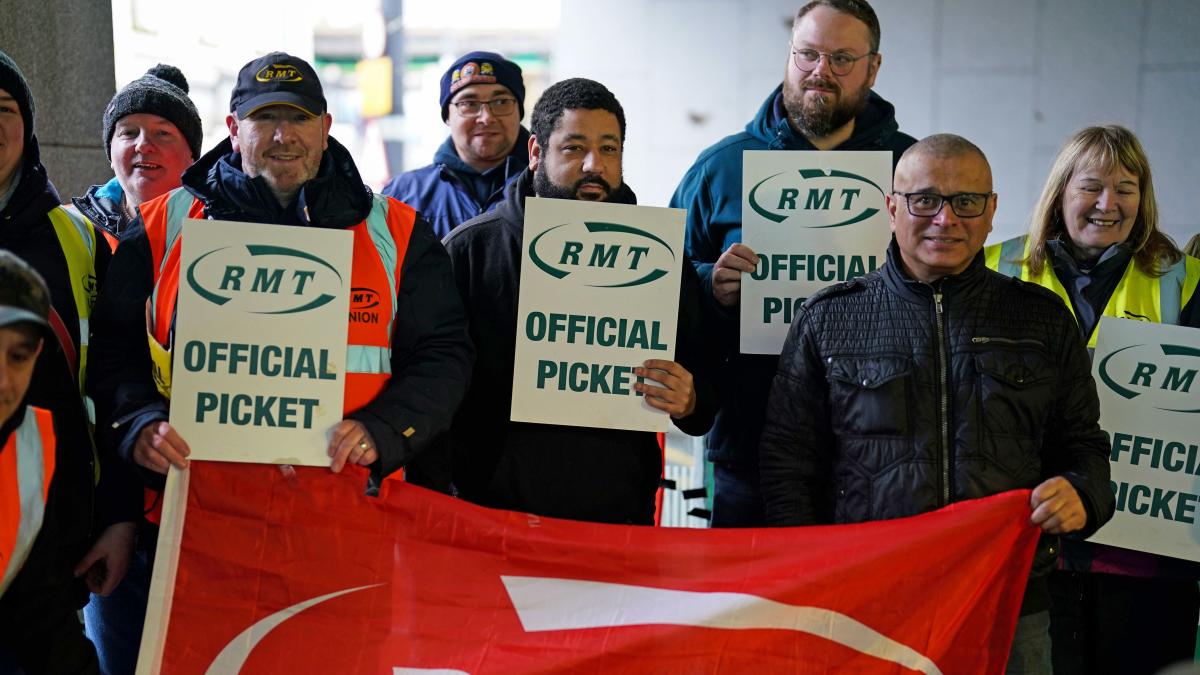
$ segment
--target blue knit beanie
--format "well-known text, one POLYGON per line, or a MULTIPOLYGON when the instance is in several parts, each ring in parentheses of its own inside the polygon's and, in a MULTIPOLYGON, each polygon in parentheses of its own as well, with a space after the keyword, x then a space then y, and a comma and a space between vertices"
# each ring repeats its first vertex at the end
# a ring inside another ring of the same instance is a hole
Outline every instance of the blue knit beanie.
POLYGON ((521 69, 518 65, 493 52, 473 51, 457 59, 441 78, 440 99, 442 118, 444 122, 448 117, 448 108, 451 98, 464 87, 476 84, 499 84, 509 89, 517 100, 520 116, 524 116, 523 104, 525 93, 521 69))

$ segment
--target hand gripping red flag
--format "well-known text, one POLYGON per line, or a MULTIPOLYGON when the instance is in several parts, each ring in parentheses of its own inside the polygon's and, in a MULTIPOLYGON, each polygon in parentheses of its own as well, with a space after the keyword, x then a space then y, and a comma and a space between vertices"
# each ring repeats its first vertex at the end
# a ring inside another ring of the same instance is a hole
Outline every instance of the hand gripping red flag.
POLYGON ((1039 531, 1029 523, 1028 491, 1014 491, 911 518, 849 526, 734 530, 698 530, 588 524, 485 509, 409 485, 395 485, 381 498, 363 497, 361 477, 331 475, 327 470, 297 467, 293 476, 274 466, 195 461, 191 463, 186 512, 164 638, 148 628, 146 640, 161 640, 161 664, 140 663, 139 671, 173 673, 676 673, 1002 673, 1039 531))

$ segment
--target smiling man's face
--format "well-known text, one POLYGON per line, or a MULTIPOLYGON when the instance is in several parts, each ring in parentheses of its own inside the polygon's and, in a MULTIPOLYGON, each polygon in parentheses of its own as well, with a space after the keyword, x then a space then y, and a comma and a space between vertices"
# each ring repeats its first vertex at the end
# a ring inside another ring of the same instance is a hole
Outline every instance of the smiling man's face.
POLYGON ((937 157, 922 153, 909 153, 904 156, 896 169, 894 184, 895 193, 887 196, 887 206, 892 230, 896 238, 904 267, 913 278, 929 283, 948 275, 957 274, 965 270, 983 246, 990 231, 996 206, 996 196, 991 195, 982 214, 972 218, 958 217, 947 200, 935 216, 912 216, 903 193, 926 192, 949 196, 964 193, 992 193, 992 179, 989 165, 985 159, 973 153, 963 153, 948 157, 937 157))
POLYGON ((327 145, 332 118, 328 113, 315 116, 299 108, 285 104, 274 104, 259 108, 240 120, 234 115, 228 115, 227 120, 234 150, 241 154, 243 172, 250 177, 263 176, 281 205, 286 206, 292 203, 303 184, 316 177, 327 145))

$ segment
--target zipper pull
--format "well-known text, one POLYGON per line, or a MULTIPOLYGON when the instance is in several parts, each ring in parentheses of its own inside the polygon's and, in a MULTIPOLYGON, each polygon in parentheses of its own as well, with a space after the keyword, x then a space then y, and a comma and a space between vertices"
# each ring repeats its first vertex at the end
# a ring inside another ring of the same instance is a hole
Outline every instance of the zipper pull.
POLYGON ((972 337, 971 342, 977 344, 985 344, 991 341, 989 337, 972 337))
POLYGON ((943 310, 942 305, 942 291, 935 291, 933 295, 935 302, 936 311, 941 314, 943 310))

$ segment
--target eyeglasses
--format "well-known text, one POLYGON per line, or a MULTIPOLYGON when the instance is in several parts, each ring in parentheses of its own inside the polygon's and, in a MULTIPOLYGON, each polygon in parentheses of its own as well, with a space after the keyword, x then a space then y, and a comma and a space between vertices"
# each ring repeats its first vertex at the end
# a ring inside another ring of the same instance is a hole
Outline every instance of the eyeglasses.
POLYGON ((959 193, 951 195, 944 195, 927 192, 916 192, 904 193, 893 191, 893 194, 903 196, 906 200, 909 213, 917 217, 932 217, 937 215, 945 203, 949 203, 954 214, 961 218, 973 218, 983 215, 989 199, 995 193, 959 193))
POLYGON ((513 113, 516 108, 516 99, 511 97, 503 97, 485 101, 471 99, 452 102, 461 116, 471 118, 479 116, 483 107, 487 106, 491 114, 495 116, 506 116, 513 113))
POLYGON ((858 61, 875 53, 871 51, 856 57, 846 52, 827 53, 811 49, 796 49, 792 48, 793 60, 797 68, 805 72, 810 72, 816 69, 822 56, 826 58, 826 62, 834 75, 841 76, 849 75, 858 61))

